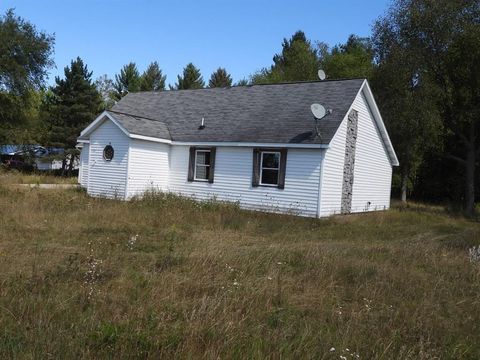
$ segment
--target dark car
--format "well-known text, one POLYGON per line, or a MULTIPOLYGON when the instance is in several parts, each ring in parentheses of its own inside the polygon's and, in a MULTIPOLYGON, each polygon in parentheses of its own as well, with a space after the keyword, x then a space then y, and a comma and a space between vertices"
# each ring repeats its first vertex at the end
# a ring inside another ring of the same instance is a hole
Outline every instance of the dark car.
POLYGON ((34 166, 23 161, 16 159, 10 159, 5 162, 5 166, 9 169, 14 169, 22 171, 32 171, 34 170, 34 166))

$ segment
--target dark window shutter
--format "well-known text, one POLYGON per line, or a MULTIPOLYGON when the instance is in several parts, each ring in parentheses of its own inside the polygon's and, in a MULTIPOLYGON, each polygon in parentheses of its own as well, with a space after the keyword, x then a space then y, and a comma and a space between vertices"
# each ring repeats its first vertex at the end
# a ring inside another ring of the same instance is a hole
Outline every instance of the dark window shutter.
POLYGON ((213 184, 214 180, 215 160, 216 154, 216 148, 214 147, 213 146, 210 150, 210 169, 208 182, 213 184))
POLYGON ((252 186, 254 187, 258 187, 260 182, 260 157, 261 153, 259 149, 253 149, 253 165, 252 182, 252 186))
POLYGON ((280 152, 280 162, 279 175, 278 188, 280 189, 284 189, 285 185, 286 166, 287 156, 287 149, 281 149, 280 152))
POLYGON ((196 148, 194 147, 190 147, 189 163, 188 174, 187 180, 190 182, 194 181, 195 163, 195 152, 196 148))

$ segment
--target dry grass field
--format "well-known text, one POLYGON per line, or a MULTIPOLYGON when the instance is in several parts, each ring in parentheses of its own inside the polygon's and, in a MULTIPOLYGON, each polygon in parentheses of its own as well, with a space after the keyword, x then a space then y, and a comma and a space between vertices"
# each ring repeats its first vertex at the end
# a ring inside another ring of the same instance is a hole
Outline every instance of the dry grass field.
POLYGON ((65 184, 77 184, 77 177, 65 177, 55 176, 40 172, 36 173, 28 174, 13 170, 6 171, 0 168, 0 184, 65 184))
POLYGON ((242 358, 384 359, 480 359, 480 264, 469 262, 468 249, 480 243, 480 224, 446 214, 442 209, 414 206, 382 212, 319 220, 242 211, 235 206, 216 203, 197 203, 171 196, 157 195, 129 203, 90 198, 78 190, 13 189, 0 185, 0 358, 41 359, 102 358, 242 358))

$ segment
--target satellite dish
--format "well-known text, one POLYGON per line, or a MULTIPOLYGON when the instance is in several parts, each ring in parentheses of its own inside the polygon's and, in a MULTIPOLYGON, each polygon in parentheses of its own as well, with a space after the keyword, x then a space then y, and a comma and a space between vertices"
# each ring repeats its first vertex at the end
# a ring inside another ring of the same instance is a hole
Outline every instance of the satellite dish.
POLYGON ((318 76, 321 81, 325 80, 326 79, 326 75, 324 71, 320 69, 319 71, 318 69, 318 76))
POLYGON ((320 119, 322 119, 327 113, 325 107, 320 104, 315 103, 311 105, 311 110, 314 117, 319 120, 320 119))

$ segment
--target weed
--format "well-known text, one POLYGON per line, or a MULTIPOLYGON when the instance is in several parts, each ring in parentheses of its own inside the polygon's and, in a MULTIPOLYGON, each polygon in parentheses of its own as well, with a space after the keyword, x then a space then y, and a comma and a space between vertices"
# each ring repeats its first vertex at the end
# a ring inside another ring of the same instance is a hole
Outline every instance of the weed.
POLYGON ((240 210, 237 206, 212 200, 206 204, 168 194, 153 192, 129 202, 94 199, 76 190, 11 189, 0 185, 0 358, 292 358, 355 359, 480 358, 480 312, 478 276, 478 265, 480 257, 478 242, 480 224, 449 214, 440 208, 417 204, 384 212, 318 220, 240 210))
POLYGON ((87 259, 87 270, 84 276, 85 280, 84 283, 87 290, 87 300, 92 301, 99 290, 97 288, 97 284, 99 280, 102 273, 102 269, 101 267, 103 260, 95 258, 94 248, 91 240, 88 244, 90 249, 88 258, 87 259))
POLYGON ((480 262, 480 245, 478 246, 473 246, 473 247, 469 249, 469 259, 471 263, 474 263, 479 264, 480 262))
POLYGON ((138 234, 134 235, 132 235, 127 242, 127 246, 129 250, 133 250, 138 239, 138 234))

